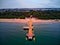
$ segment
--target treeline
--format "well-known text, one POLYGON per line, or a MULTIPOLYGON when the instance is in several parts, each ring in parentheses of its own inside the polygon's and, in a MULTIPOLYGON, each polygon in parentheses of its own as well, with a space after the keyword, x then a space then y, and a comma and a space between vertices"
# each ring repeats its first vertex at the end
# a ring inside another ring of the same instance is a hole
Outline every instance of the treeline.
POLYGON ((29 12, 11 12, 7 11, 3 12, 0 12, 0 18, 11 18, 9 19, 13 18, 17 18, 24 19, 25 17, 29 17, 31 14, 34 18, 35 17, 39 19, 60 19, 60 11, 51 10, 39 11, 30 10, 29 12))

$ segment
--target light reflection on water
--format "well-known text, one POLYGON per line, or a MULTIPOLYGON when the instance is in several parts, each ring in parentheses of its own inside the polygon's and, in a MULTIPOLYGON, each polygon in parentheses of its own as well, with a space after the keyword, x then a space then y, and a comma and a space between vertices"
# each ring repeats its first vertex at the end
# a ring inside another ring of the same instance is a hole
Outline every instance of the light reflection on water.
POLYGON ((29 41, 25 40, 26 32, 27 31, 24 31, 22 27, 26 25, 25 23, 13 23, 15 22, 11 23, 6 22, 4 23, 5 22, 0 22, 0 45, 60 45, 60 23, 59 22, 53 23, 36 23, 32 24, 34 25, 34 31, 36 39, 35 41, 29 41))

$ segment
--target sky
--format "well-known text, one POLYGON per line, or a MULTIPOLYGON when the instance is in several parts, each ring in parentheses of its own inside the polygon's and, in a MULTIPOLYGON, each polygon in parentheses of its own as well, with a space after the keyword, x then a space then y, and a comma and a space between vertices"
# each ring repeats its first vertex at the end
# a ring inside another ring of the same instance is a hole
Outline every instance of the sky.
POLYGON ((5 8, 60 8, 60 0, 0 0, 0 9, 5 8))

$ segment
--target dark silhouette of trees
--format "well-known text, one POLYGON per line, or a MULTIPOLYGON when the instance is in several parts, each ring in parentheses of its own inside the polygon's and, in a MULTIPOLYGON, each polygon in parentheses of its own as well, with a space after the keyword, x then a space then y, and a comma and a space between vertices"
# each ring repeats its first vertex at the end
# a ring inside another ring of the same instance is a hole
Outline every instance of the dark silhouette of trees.
POLYGON ((31 10, 28 12, 19 12, 15 11, 17 12, 10 11, 0 12, 0 18, 17 18, 24 19, 25 17, 29 17, 31 14, 34 18, 35 17, 39 19, 60 19, 60 11, 53 10, 49 10, 41 11, 42 10, 38 11, 31 10))

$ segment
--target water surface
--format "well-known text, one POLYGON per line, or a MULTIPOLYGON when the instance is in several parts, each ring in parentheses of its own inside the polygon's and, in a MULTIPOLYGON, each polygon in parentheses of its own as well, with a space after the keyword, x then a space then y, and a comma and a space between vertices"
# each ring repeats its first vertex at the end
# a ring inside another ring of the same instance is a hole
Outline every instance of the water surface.
POLYGON ((35 41, 27 41, 25 38, 26 34, 26 30, 25 32, 22 27, 26 25, 25 23, 19 23, 15 22, 17 23, 13 22, 14 23, 10 22, 0 22, 0 45, 60 45, 60 23, 59 22, 53 23, 42 23, 44 24, 39 23, 35 23, 33 24, 35 28, 34 27, 34 31, 36 39, 35 41))

